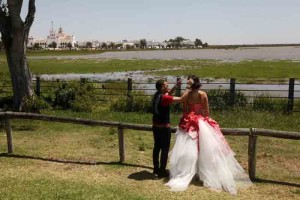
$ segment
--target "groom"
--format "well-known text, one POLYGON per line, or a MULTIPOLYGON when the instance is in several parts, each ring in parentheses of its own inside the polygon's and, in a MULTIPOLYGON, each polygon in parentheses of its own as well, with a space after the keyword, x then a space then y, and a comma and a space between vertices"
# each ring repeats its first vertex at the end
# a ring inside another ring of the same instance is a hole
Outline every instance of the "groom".
POLYGON ((153 157, 153 161, 154 169, 153 174, 159 177, 168 177, 169 174, 166 169, 167 162, 168 158, 168 154, 170 146, 171 133, 170 122, 170 104, 175 103, 182 102, 183 96, 177 97, 171 96, 174 92, 177 87, 181 85, 181 81, 178 81, 171 90, 168 87, 168 82, 162 79, 156 82, 156 89, 158 91, 154 94, 152 102, 153 116, 152 120, 153 124, 153 132, 154 142, 153 157), (159 155, 161 151, 160 160, 159 155))

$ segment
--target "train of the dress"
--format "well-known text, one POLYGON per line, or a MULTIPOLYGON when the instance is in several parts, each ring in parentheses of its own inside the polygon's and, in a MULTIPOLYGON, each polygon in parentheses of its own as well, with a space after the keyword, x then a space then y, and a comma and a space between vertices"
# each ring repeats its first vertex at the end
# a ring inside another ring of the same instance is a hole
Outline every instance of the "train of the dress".
POLYGON ((252 185, 252 184, 248 176, 240 165, 236 160, 233 152, 228 145, 218 126, 213 126, 210 118, 204 118, 200 117, 198 121, 200 130, 187 132, 182 129, 178 129, 176 133, 176 139, 175 144, 171 152, 170 163, 170 180, 166 185, 170 187, 171 191, 182 191, 186 189, 195 175, 198 175, 204 186, 216 190, 223 190, 233 194, 237 194, 237 188, 246 188, 252 185))

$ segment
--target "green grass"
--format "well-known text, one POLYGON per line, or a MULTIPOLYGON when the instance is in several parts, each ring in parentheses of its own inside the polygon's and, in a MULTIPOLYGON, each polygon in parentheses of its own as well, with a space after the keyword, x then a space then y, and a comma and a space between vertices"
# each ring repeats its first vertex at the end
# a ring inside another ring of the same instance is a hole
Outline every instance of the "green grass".
POLYGON ((175 70, 164 72, 158 73, 161 75, 168 75, 179 76, 193 74, 197 75, 203 78, 211 77, 212 78, 236 78, 240 80, 251 82, 256 81, 266 81, 267 78, 269 81, 276 80, 281 80, 289 78, 300 78, 300 62, 286 61, 262 61, 256 60, 254 61, 228 62, 221 62, 209 63, 202 67, 195 67, 191 69, 185 69, 175 70))
MULTIPOLYGON (((195 61, 157 60, 89 60, 91 59, 63 60, 50 59, 44 60, 36 60, 32 59, 34 60, 29 60, 30 70, 35 74, 49 74, 72 73, 93 73, 116 72, 126 71, 145 70, 162 69, 171 67, 201 66, 208 61, 195 61)), ((5 59, 0 59, 0 73, 8 73, 8 67, 5 59)))
MULTIPOLYGON (((300 62, 286 61, 256 61, 228 62, 224 62, 208 60, 107 60, 103 59, 93 60, 89 59, 65 60, 48 59, 42 60, 29 59, 30 70, 35 74, 51 74, 74 73, 94 73, 115 72, 128 71, 145 70, 166 69, 170 69, 169 71, 157 72, 151 72, 157 75, 162 76, 170 75, 179 76, 191 74, 195 74, 203 78, 235 78, 238 80, 249 82, 260 81, 281 81, 292 77, 300 79, 300 62)), ((3 57, 0 61, 0 73, 8 73, 8 69, 6 61, 3 57)))
MULTIPOLYGON (((193 182, 186 191, 178 193, 170 192, 164 184, 166 179, 155 180, 151 174, 152 161, 151 160, 153 141, 151 132, 125 130, 126 165, 117 164, 119 159, 118 150, 117 130, 112 128, 97 127, 27 120, 12 120, 14 153, 20 157, 0 155, 0 187, 1 199, 162 199, 166 196, 170 199, 232 199, 232 196, 224 192, 219 193, 203 188, 198 182, 193 182), (58 161, 66 161, 70 163, 63 163, 58 161)), ((258 137, 257 174, 259 179, 274 180, 292 184, 299 183, 299 162, 300 156, 299 141, 258 137)), ((296 131, 300 131, 300 114, 287 115, 264 112, 249 112, 237 111, 212 112, 212 117, 218 121, 222 127, 256 127, 296 131)), ((291 199, 299 197, 299 188, 282 184, 266 183, 256 183, 252 188, 239 192, 236 199, 291 199)), ((42 113, 62 116, 67 116, 145 124, 151 124, 151 115, 146 113, 130 113, 108 112, 104 107, 102 111, 87 113, 75 113, 70 111, 46 110, 42 113)), ((227 136, 228 142, 236 153, 236 158, 247 171, 247 137, 227 136)), ((6 152, 6 139, 2 133, 0 137, 0 153, 6 152)), ((175 126, 178 122, 180 114, 172 113, 172 125, 175 126)), ((171 141, 174 145, 174 134, 171 141)))

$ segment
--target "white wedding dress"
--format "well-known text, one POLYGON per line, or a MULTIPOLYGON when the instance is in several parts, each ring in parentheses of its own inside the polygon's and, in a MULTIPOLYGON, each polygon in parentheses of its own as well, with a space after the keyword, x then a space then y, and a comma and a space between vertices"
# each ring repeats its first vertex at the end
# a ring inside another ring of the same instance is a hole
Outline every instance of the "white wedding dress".
POLYGON ((195 175, 198 175, 204 186, 219 191, 223 190, 233 194, 237 194, 237 188, 246 188, 252 185, 252 184, 248 176, 234 157, 234 153, 229 146, 220 130, 218 123, 208 117, 201 116, 201 104, 189 104, 189 112, 184 114, 181 119, 176 135, 176 139, 175 144, 171 153, 170 162, 170 179, 166 185, 170 187, 172 191, 185 191, 195 175))

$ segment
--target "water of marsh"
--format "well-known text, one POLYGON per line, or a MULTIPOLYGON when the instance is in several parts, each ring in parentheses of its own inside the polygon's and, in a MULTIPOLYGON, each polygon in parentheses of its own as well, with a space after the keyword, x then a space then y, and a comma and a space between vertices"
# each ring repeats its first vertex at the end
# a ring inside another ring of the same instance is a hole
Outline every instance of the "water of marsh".
POLYGON ((284 46, 282 47, 253 47, 230 49, 197 49, 175 50, 163 50, 141 51, 116 51, 106 52, 98 54, 84 55, 77 55, 55 56, 32 56, 28 58, 33 59, 119 59, 123 60, 132 59, 142 59, 151 60, 155 59, 162 60, 172 60, 181 59, 186 60, 203 59, 226 60, 234 61, 249 60, 295 60, 299 61, 300 55, 300 46, 284 46))
MULTIPOLYGON (((126 82, 128 78, 132 78, 133 82, 133 88, 144 89, 146 93, 153 94, 155 91, 155 81, 163 77, 149 74, 149 72, 154 72, 155 70, 149 71, 135 71, 119 72, 107 73, 95 74, 97 73, 89 74, 52 74, 50 75, 46 74, 40 75, 42 80, 79 80, 82 78, 86 78, 88 82, 126 82)), ((283 97, 287 98, 289 89, 288 80, 287 81, 278 83, 269 83, 259 84, 253 83, 249 84, 245 83, 236 83, 235 89, 244 93, 248 96, 265 95, 275 97, 283 97)), ((217 89, 228 90, 230 89, 229 79, 216 79, 208 78, 206 79, 202 79, 201 82, 203 84, 202 89, 205 90, 217 89)), ((294 91, 294 97, 300 98, 300 81, 296 81, 294 91)), ((166 76, 164 77, 169 83, 170 87, 176 83, 177 77, 175 76, 166 76)), ((186 88, 186 77, 180 77, 182 80, 182 88, 186 88)), ((159 72, 159 70, 156 71, 159 72)))

